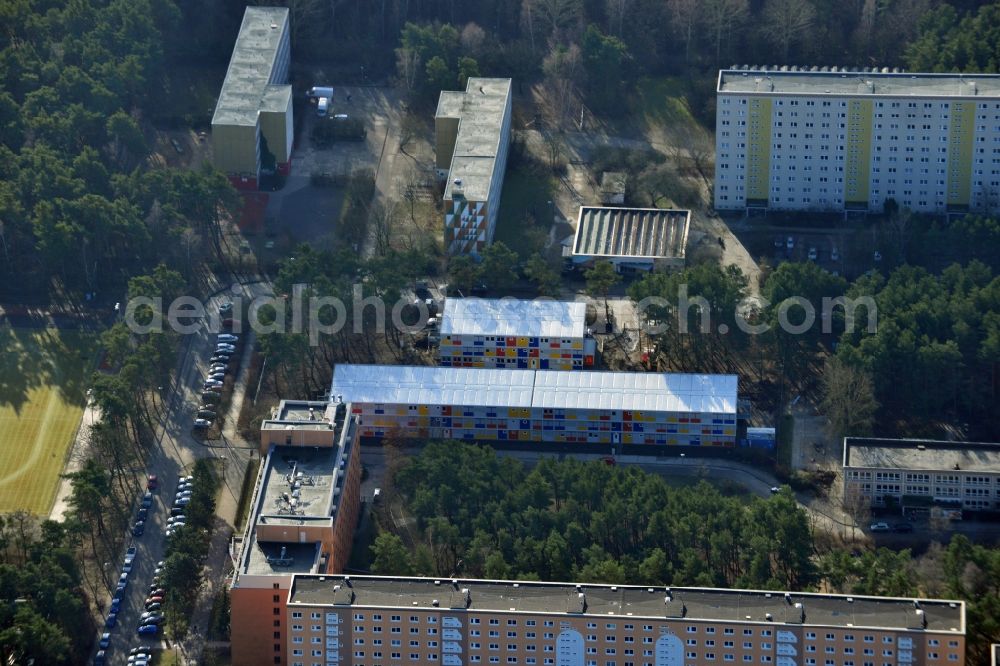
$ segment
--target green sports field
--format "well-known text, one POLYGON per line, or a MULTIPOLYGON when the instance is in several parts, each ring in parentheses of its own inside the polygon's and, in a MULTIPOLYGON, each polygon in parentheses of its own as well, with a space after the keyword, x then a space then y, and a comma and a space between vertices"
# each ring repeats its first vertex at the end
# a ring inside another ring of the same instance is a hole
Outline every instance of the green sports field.
POLYGON ((96 341, 95 335, 77 331, 48 328, 14 328, 0 324, 0 513, 19 509, 46 516, 52 505, 64 465, 86 401, 86 384, 92 370, 96 341))

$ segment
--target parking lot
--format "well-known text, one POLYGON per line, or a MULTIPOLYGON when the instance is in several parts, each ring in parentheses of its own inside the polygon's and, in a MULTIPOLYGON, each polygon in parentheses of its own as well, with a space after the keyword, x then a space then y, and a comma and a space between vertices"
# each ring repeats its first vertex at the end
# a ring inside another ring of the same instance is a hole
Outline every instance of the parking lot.
POLYGON ((344 199, 343 186, 317 187, 310 182, 312 174, 324 174, 338 179, 366 169, 376 174, 387 143, 387 136, 392 125, 398 126, 399 101, 393 89, 372 87, 335 88, 334 98, 326 117, 320 117, 312 106, 307 106, 297 118, 300 123, 292 156, 291 171, 282 188, 270 193, 266 216, 267 234, 287 234, 296 241, 316 243, 331 238, 335 232, 344 199), (337 141, 332 146, 320 148, 312 145, 311 134, 316 123, 329 122, 336 114, 363 121, 366 133, 363 141, 337 141))
POLYGON ((844 223, 844 227, 824 228, 784 227, 771 225, 764 218, 751 218, 747 220, 730 220, 728 224, 752 257, 766 259, 774 266, 785 261, 812 261, 826 270, 851 280, 872 269, 881 269, 888 253, 885 248, 879 247, 873 231, 857 229, 853 223, 844 223))
MULTIPOLYGON (((216 431, 195 426, 203 404, 211 358, 218 355, 218 332, 202 330, 183 338, 178 380, 165 397, 167 406, 157 438, 158 449, 144 473, 156 475, 155 486, 144 496, 137 498, 130 524, 133 534, 128 545, 135 548, 134 557, 125 585, 119 594, 113 586, 103 604, 105 623, 116 595, 120 599, 112 626, 101 628, 98 634, 109 633, 103 662, 97 656, 94 663, 120 666, 128 663, 130 650, 139 649, 149 653, 164 649, 164 631, 150 629, 148 634, 138 633, 150 594, 157 564, 165 560, 167 535, 172 515, 186 500, 176 492, 189 493, 193 488, 179 486, 197 458, 211 457, 230 461, 234 464, 223 465, 223 496, 228 508, 234 510, 238 492, 245 467, 247 451, 235 448, 223 438, 221 445, 203 438, 216 431), (144 507, 146 511, 141 532, 135 529, 135 521, 144 507)), ((119 560, 104 564, 110 580, 118 580, 124 561, 124 552, 119 560)), ((240 366, 238 354, 234 354, 224 386, 228 392, 240 366)), ((208 562, 207 593, 217 584, 211 572, 221 569, 220 562, 208 562)), ((212 299, 212 307, 217 308, 230 299, 224 296, 212 299)), ((206 621, 197 619, 204 609, 198 604, 191 625, 206 621)), ((201 652, 197 644, 182 644, 194 654, 201 652)), ((204 632, 192 631, 196 643, 203 639, 204 632)), ((229 537, 221 532, 213 535, 213 548, 215 537, 229 537)), ((141 658, 130 663, 142 663, 141 658)), ((236 345, 234 350, 245 351, 236 345)))

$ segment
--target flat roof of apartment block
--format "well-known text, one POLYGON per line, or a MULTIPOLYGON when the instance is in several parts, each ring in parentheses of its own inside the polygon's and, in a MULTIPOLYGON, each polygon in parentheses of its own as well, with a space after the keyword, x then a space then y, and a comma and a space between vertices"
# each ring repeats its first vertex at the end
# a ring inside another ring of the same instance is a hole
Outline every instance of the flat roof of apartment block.
POLYGON ((586 304, 582 302, 558 301, 541 299, 523 300, 510 298, 496 299, 464 298, 449 297, 445 302, 440 329, 440 335, 461 336, 505 336, 559 338, 583 338, 586 330, 586 304))
POLYGON ((844 465, 852 467, 921 470, 980 472, 1000 473, 1000 443, 961 442, 909 439, 849 438, 845 438, 844 465))
POLYGON ((466 200, 483 202, 487 200, 495 166, 506 107, 511 93, 511 79, 474 77, 468 80, 466 91, 441 91, 435 117, 459 118, 459 126, 444 195, 444 200, 452 200, 459 191, 466 200))
POLYGON ((283 7, 247 7, 245 12, 213 117, 212 124, 256 126, 259 111, 273 111, 284 112, 287 108, 291 92, 291 85, 270 84, 277 51, 283 35, 288 28, 289 9, 283 7))
POLYGON ((965 609, 962 601, 816 594, 792 592, 703 588, 676 588, 547 582, 357 576, 336 576, 296 575, 293 580, 289 598, 290 604, 409 609, 436 609, 443 613, 451 611, 580 615, 621 619, 630 617, 669 620, 766 624, 780 630, 783 625, 804 625, 858 628, 912 630, 965 633, 965 609))
POLYGON ((781 71, 785 68, 731 69, 720 70, 717 88, 718 93, 784 95, 882 96, 889 97, 953 97, 987 99, 1000 97, 1000 75, 947 73, 891 73, 864 71, 848 71, 834 67, 834 71, 814 71, 800 68, 795 71, 781 71))
POLYGON ((330 393, 346 403, 457 405, 538 408, 564 408, 736 414, 738 377, 731 375, 573 371, 338 364, 335 368, 330 393))

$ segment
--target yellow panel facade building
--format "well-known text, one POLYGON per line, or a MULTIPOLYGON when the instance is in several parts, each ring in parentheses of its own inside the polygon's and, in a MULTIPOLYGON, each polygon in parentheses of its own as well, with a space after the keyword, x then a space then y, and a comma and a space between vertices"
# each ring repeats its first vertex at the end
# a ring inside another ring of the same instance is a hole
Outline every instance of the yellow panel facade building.
POLYGON ((915 74, 828 68, 757 68, 745 67, 719 71, 717 92, 715 209, 722 210, 760 209, 882 212, 887 202, 922 213, 997 212, 1000 208, 1000 76, 972 74, 915 74))

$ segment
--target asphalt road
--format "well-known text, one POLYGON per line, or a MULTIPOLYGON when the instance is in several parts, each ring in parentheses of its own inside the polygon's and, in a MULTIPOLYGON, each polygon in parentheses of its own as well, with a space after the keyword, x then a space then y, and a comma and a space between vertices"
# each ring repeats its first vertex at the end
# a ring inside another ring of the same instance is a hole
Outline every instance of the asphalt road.
MULTIPOLYGON (((202 327, 199 331, 182 337, 178 377, 173 387, 164 392, 165 406, 156 437, 156 448, 145 473, 157 474, 159 484, 142 536, 132 538, 137 553, 116 627, 111 630, 112 638, 106 663, 114 666, 126 664, 129 648, 140 646, 153 649, 165 648, 163 632, 156 636, 139 636, 136 632, 156 563, 164 558, 166 523, 179 477, 188 474, 195 460, 202 457, 210 457, 218 454, 193 436, 191 427, 199 404, 202 386, 217 334, 202 327)), ((124 552, 118 561, 109 563, 109 577, 116 580, 124 558, 124 552)), ((208 306, 215 309, 230 296, 225 289, 220 296, 213 297, 208 306)), ((107 609, 110 605, 111 589, 104 603, 107 609)), ((241 352, 248 355, 248 346, 244 345, 241 352)), ((242 363, 232 365, 234 371, 242 363)), ((140 505, 138 499, 132 513, 140 505)))

